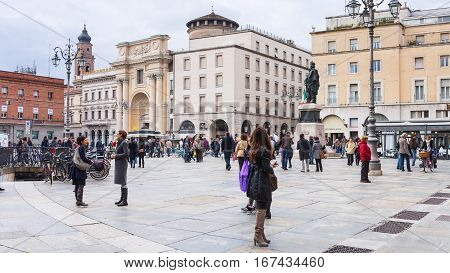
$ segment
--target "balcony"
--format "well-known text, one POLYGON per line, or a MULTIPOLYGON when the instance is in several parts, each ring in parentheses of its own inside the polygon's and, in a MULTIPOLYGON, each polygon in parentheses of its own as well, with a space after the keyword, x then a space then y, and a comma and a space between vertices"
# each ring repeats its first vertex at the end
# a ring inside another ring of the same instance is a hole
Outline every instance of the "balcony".
POLYGON ((115 119, 87 119, 89 120, 84 120, 83 119, 82 124, 88 126, 92 125, 101 126, 105 126, 117 123, 115 119))

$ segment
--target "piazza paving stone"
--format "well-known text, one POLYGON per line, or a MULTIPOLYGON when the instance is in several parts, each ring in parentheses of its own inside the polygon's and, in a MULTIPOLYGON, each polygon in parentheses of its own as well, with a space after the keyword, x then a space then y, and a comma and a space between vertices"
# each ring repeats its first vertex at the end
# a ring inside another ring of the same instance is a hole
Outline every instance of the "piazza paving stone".
POLYGON ((181 158, 146 159, 146 169, 128 169, 129 197, 129 206, 120 208, 113 204, 120 198, 120 187, 113 184, 113 169, 110 176, 103 181, 88 180, 84 196, 89 208, 76 208, 72 183, 55 182, 52 186, 41 181, 27 182, 2 182, 1 186, 7 190, 0 193, 0 252, 82 252, 86 253, 111 252, 151 252, 168 253, 191 252, 245 252, 260 253, 283 252, 323 252, 334 246, 372 250, 376 252, 450 252, 450 223, 444 216, 450 216, 449 188, 450 162, 440 161, 440 168, 431 174, 424 174, 417 166, 412 174, 402 173, 395 170, 396 160, 382 160, 383 176, 372 178, 373 184, 359 184, 360 167, 346 167, 346 160, 332 159, 324 160, 324 173, 300 173, 300 161, 295 157, 290 171, 275 170, 279 181, 279 189, 273 193, 272 219, 266 221, 266 236, 273 241, 267 249, 253 246, 255 215, 248 215, 240 211, 248 202, 246 195, 240 191, 237 173, 237 162, 232 162, 232 171, 226 171, 224 160, 207 157, 203 163, 185 164, 181 158), (419 212, 427 215, 409 220, 401 219, 410 227, 397 234, 374 232, 370 229, 392 219, 405 211, 419 212), (420 202, 431 198, 439 200, 438 204, 424 204, 420 202))

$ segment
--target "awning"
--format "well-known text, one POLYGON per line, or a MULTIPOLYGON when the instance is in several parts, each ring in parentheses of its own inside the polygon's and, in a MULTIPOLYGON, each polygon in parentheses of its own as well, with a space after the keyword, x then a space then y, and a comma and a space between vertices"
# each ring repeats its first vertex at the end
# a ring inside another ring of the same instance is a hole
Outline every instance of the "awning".
POLYGON ((324 124, 324 129, 325 133, 331 134, 332 133, 342 133, 346 132, 347 129, 342 119, 337 116, 336 116, 332 115, 334 116, 329 116, 324 119, 323 119, 322 123, 324 124))
POLYGON ((441 122, 376 122, 376 131, 383 132, 409 131, 443 131, 450 132, 450 121, 445 121, 441 122))

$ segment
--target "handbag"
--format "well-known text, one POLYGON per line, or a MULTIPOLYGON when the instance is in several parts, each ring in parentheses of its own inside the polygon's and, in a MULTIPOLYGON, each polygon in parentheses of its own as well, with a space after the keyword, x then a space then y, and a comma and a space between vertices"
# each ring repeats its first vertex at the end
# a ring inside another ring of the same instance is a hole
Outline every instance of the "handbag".
POLYGON ((326 157, 324 152, 322 151, 319 152, 320 159, 325 159, 326 157))
POLYGON ((241 171, 239 173, 240 188, 242 192, 246 192, 247 188, 248 179, 249 171, 248 160, 245 160, 242 167, 241 171))
POLYGON ((139 151, 138 152, 142 154, 143 152, 144 154, 144 149, 139 149, 139 151))
POLYGON ((75 148, 74 158, 73 156, 73 161, 75 165, 79 170, 86 171, 89 169, 90 165, 82 160, 79 154, 79 148, 77 148, 76 150, 75 148))
POLYGON ((277 178, 275 174, 269 174, 269 179, 271 186, 271 188, 272 192, 276 191, 278 189, 278 185, 277 178))

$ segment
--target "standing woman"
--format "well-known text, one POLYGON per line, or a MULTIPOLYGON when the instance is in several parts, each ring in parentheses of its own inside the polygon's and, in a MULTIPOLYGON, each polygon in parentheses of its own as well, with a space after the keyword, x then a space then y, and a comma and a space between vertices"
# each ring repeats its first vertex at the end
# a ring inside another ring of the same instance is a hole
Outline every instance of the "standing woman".
POLYGON ((145 155, 146 155, 145 143, 143 142, 139 144, 138 157, 139 155, 139 168, 144 168, 145 155))
POLYGON ((248 147, 248 138, 246 134, 242 134, 240 138, 240 141, 237 143, 235 151, 237 159, 238 159, 239 167, 239 171, 241 171, 243 164, 246 158, 246 151, 248 147))
POLYGON ((312 150, 313 150, 313 155, 315 159, 316 163, 316 172, 323 172, 322 162, 321 153, 322 153, 324 148, 320 142, 319 139, 319 137, 314 137, 314 142, 312 150))
POLYGON ((114 183, 121 185, 121 199, 115 203, 118 206, 128 206, 127 200, 128 196, 127 177, 127 172, 128 164, 127 162, 129 155, 128 143, 126 142, 127 132, 121 129, 117 134, 117 145, 116 154, 112 154, 111 158, 115 160, 115 166, 114 183))
POLYGON ((130 166, 131 168, 135 168, 138 155, 138 147, 137 143, 134 138, 131 138, 131 140, 129 144, 128 143, 129 152, 130 166))
POLYGON ((356 145, 353 141, 351 137, 348 142, 346 144, 345 148, 347 155, 348 162, 347 163, 348 166, 353 166, 354 159, 354 155, 356 150, 356 145))
POLYGON ((249 156, 249 160, 251 164, 247 189, 247 196, 256 201, 256 219, 254 239, 254 245, 258 244, 259 247, 267 247, 270 241, 266 239, 264 232, 264 224, 266 216, 266 212, 269 208, 272 198, 272 191, 270 179, 270 175, 274 174, 273 166, 270 163, 273 153, 269 136, 264 128, 256 128, 251 137, 252 142, 249 156))
POLYGON ((84 188, 86 184, 87 175, 87 171, 88 167, 94 163, 86 157, 86 151, 89 146, 89 140, 85 136, 81 136, 77 138, 77 142, 78 146, 75 152, 74 157, 74 162, 77 162, 73 166, 71 174, 72 181, 75 188, 76 205, 79 207, 87 207, 88 205, 83 202, 83 198, 84 188))

